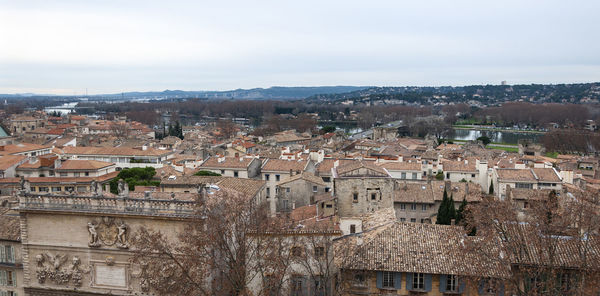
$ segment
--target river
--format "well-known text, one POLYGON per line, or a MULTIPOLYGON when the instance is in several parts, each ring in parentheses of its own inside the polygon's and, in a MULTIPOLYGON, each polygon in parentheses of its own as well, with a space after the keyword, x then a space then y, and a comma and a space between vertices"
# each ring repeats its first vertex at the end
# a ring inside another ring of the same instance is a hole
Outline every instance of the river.
POLYGON ((461 140, 475 140, 479 137, 486 136, 491 139, 491 141, 495 143, 518 144, 518 141, 522 139, 529 140, 536 143, 539 142, 544 135, 543 133, 509 132, 511 131, 492 131, 480 130, 458 129, 453 129, 449 135, 448 134, 448 139, 461 140))
POLYGON ((45 108, 44 111, 48 113, 51 113, 55 111, 65 114, 69 114, 69 113, 73 112, 74 108, 77 106, 78 102, 74 102, 70 103, 64 103, 63 105, 50 107, 45 108))

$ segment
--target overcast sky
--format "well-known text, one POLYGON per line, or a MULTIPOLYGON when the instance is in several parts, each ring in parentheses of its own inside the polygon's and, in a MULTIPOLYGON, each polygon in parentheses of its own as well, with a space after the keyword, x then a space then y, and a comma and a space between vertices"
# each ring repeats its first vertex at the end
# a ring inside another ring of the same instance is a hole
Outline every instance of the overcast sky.
POLYGON ((509 84, 591 82, 600 81, 600 1, 529 0, 505 1, 423 1, 368 1, 286 0, 254 1, 123 1, 8 1, 0 0, 0 93, 25 93, 84 94, 86 87, 90 94, 171 89, 196 90, 217 90, 277 86, 364 85, 388 86, 498 84, 505 79, 509 84))

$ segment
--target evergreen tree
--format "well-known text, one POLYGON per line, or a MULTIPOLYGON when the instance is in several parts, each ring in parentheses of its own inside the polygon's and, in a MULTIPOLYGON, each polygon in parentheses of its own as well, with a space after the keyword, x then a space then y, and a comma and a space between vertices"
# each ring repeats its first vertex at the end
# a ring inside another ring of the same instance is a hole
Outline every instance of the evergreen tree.
POLYGON ((494 188, 493 181, 492 179, 489 187, 489 194, 494 194, 494 188))
POLYGON ((436 224, 441 224, 446 225, 450 224, 450 220, 448 218, 448 203, 449 201, 446 189, 444 187, 443 198, 439 208, 438 209, 436 224))
POLYGON ((464 220, 465 216, 465 210, 467 205, 466 198, 463 198, 463 200, 456 214, 456 224, 459 225, 464 220))
POLYGON ((457 215, 455 207, 453 198, 453 194, 452 193, 448 202, 447 211, 448 223, 445 225, 449 225, 451 224, 451 220, 456 220, 456 215, 457 215))
POLYGON ((174 126, 173 133, 174 133, 173 136, 180 137, 178 138, 183 139, 183 135, 182 128, 179 122, 180 121, 176 121, 175 128, 174 126))

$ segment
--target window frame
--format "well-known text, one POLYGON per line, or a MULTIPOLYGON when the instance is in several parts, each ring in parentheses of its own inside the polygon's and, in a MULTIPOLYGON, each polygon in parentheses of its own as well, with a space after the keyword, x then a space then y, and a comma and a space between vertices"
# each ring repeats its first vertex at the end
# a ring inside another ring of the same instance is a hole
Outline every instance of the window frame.
POLYGON ((459 282, 458 276, 456 275, 447 275, 446 277, 445 290, 448 292, 459 292, 460 287, 459 282))
POLYGON ((425 289, 425 274, 423 273, 413 273, 412 278, 412 282, 411 284, 412 290, 417 290, 424 291, 425 289))
POLYGON ((382 288, 387 289, 391 289, 395 288, 395 285, 394 272, 387 271, 383 271, 382 274, 382 288))

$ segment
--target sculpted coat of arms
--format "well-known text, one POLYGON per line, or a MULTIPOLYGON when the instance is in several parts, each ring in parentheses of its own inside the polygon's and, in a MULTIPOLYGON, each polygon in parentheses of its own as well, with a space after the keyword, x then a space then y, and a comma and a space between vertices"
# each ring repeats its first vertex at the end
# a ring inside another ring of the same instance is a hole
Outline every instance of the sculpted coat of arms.
POLYGON ((88 222, 88 229, 90 240, 87 246, 94 247, 100 247, 101 245, 110 246, 115 246, 118 248, 125 249, 129 247, 127 240, 128 240, 128 226, 121 220, 116 220, 112 217, 102 217, 101 219, 88 222))

